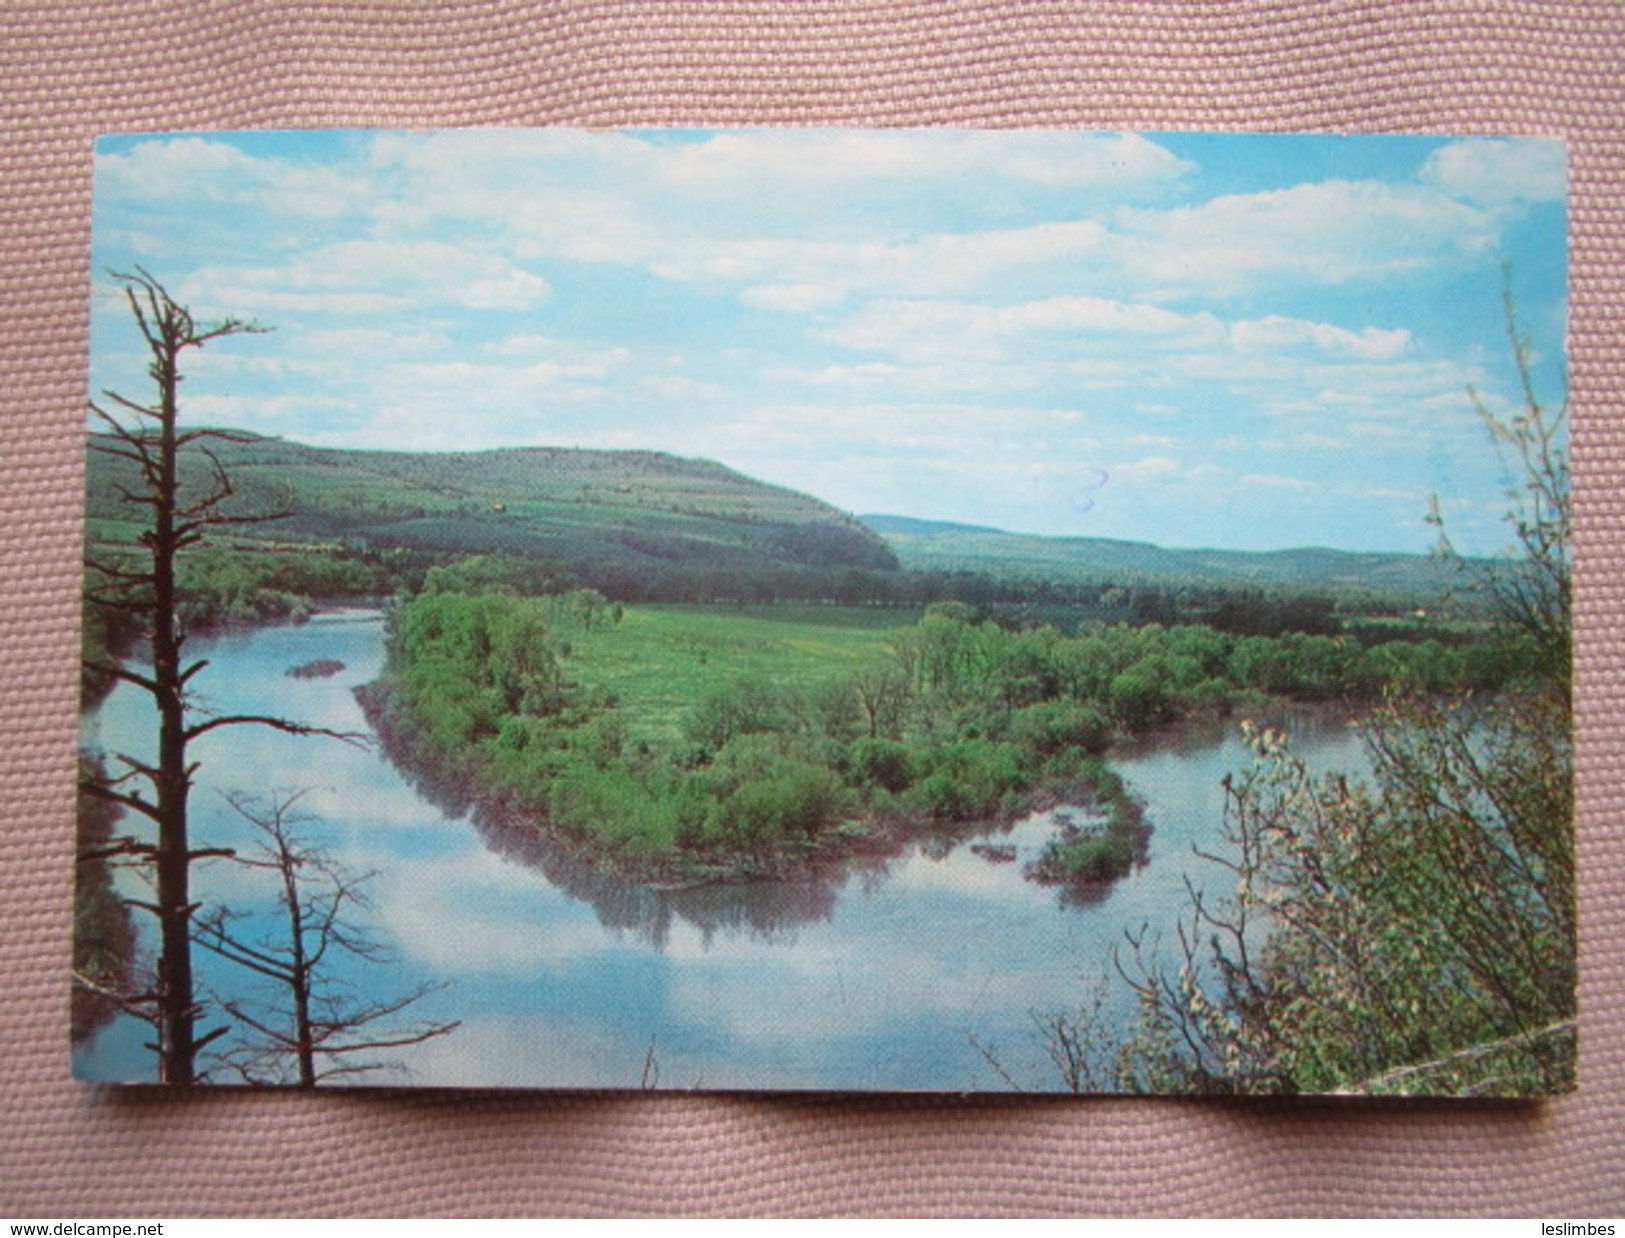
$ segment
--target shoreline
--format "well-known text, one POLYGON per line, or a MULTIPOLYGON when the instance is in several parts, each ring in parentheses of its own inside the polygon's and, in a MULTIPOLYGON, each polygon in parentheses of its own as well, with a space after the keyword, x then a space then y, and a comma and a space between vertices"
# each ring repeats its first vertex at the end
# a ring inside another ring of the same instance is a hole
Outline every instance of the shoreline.
MULTIPOLYGON (((822 832, 816 839, 770 854, 730 855, 685 852, 682 848, 646 857, 630 856, 553 820, 545 808, 481 789, 472 776, 425 750, 415 737, 385 720, 387 691, 377 681, 352 689, 384 755, 430 800, 449 812, 482 814, 502 830, 531 835, 595 870, 652 890, 667 891, 765 881, 819 880, 845 876, 855 861, 899 857, 909 846, 936 840, 958 845, 1034 814, 1070 804, 1093 813, 1107 809, 1109 800, 1080 776, 1057 777, 1024 793, 990 815, 959 821, 943 821, 891 811, 844 819, 822 832)), ((1144 821, 1142 804, 1127 796, 1132 805, 1137 857, 1153 827, 1144 821)), ((1070 882, 1031 877, 1038 884, 1101 888, 1118 877, 1070 882)))

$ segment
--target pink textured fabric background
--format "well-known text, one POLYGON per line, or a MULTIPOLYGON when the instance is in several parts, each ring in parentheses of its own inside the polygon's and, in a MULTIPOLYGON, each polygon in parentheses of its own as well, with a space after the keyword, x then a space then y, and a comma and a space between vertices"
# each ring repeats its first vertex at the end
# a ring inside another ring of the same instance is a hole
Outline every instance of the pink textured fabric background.
POLYGON ((0 37, 0 801, 0 1215, 21 1219, 286 1214, 1539 1214, 1554 1219, 1625 1213, 1625 676, 1625 518, 1625 8, 1616 1, 1260 3, 807 3, 479 3, 435 7, 398 0, 109 0, 103 3, 2 0, 0 37), (1250 1103, 875 1096, 794 1097, 571 1094, 169 1094, 87 1088, 68 1078, 67 999, 91 138, 103 130, 552 123, 1033 126, 1536 133, 1567 137, 1571 154, 1572 374, 1578 504, 1582 1075, 1579 1095, 1547 1104, 1250 1103))

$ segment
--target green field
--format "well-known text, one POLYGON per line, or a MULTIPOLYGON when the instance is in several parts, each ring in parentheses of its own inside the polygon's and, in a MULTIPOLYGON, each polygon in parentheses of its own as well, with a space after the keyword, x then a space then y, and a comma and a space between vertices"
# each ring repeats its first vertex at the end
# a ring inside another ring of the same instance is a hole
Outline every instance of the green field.
POLYGON ((807 688, 887 658, 894 633, 914 625, 921 612, 910 609, 819 607, 730 608, 699 606, 628 607, 620 624, 572 632, 565 668, 585 688, 604 688, 614 694, 632 740, 664 745, 678 740, 683 717, 706 691, 749 679, 782 687, 807 688))

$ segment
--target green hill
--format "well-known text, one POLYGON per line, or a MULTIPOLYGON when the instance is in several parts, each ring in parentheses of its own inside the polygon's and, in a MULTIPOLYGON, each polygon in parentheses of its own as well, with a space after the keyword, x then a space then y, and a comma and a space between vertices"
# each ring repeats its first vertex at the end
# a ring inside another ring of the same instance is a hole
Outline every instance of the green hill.
MULTIPOLYGON (((743 476, 719 464, 646 451, 601 451, 545 447, 438 453, 330 449, 232 432, 243 440, 208 443, 236 490, 229 510, 247 513, 287 507, 288 518, 235 529, 232 535, 266 541, 324 543, 456 553, 504 553, 518 557, 659 571, 663 565, 750 571, 773 568, 890 570, 898 564, 882 538, 822 501, 743 476)), ((107 437, 93 434, 88 466, 88 510, 93 537, 116 538, 127 529, 132 509, 118 500, 118 488, 136 486, 135 466, 93 448, 107 437)), ((184 456, 182 478, 194 497, 207 493, 214 472, 200 449, 184 456)))
MULTIPOLYGON (((1451 566, 1425 556, 1298 549, 1267 553, 1169 549, 1145 543, 1093 538, 1042 536, 888 515, 852 518, 818 499, 742 475, 716 462, 653 452, 540 447, 461 452, 412 452, 323 448, 231 431, 233 438, 207 444, 234 487, 227 509, 244 514, 287 509, 287 518, 220 530, 225 538, 273 547, 303 545, 454 556, 498 554, 548 565, 557 577, 629 598, 828 598, 857 583, 897 599, 912 595, 874 576, 898 572, 965 574, 1012 584, 1182 586, 1374 594, 1427 606, 1463 579, 1451 566)), ((118 493, 138 489, 134 465, 94 448, 111 440, 92 434, 86 501, 92 542, 132 541, 139 515, 118 493)), ((191 502, 212 491, 216 475, 209 458, 195 447, 183 456, 183 480, 191 502)))
POLYGON ((1318 548, 1260 552, 1165 548, 1147 543, 1084 537, 1054 537, 1014 533, 991 528, 887 515, 860 516, 862 523, 886 539, 906 570, 975 572, 1012 580, 1048 580, 1063 583, 1158 584, 1369 592, 1428 600, 1464 582, 1452 564, 1424 555, 1349 552, 1318 548))

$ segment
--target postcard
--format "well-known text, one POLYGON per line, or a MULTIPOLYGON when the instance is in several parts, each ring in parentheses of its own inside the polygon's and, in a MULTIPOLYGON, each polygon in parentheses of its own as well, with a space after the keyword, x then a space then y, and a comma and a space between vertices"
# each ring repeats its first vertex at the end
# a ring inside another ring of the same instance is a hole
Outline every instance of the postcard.
POLYGON ((72 1067, 87 1082, 225 1086, 1549 1095, 1576 1081, 1565 147, 1550 138, 811 129, 579 130, 132 133, 96 144, 72 1067))

